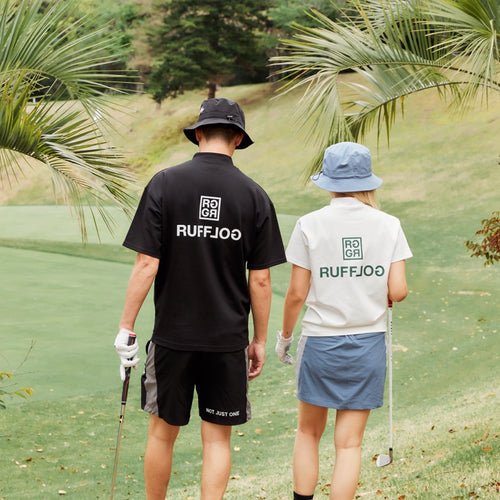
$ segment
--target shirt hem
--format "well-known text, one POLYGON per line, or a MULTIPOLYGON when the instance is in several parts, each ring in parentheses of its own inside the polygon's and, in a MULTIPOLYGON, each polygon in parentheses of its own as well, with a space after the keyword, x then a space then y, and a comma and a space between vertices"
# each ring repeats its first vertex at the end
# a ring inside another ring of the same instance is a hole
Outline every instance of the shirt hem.
POLYGON ((135 245, 125 241, 122 245, 127 248, 136 252, 144 254, 154 258, 160 259, 160 255, 157 253, 148 249, 143 248, 139 245, 135 245))
POLYGON ((231 345, 222 345, 224 346, 216 345, 186 344, 180 344, 173 342, 166 341, 163 339, 153 336, 151 340, 153 343, 169 349, 180 351, 201 352, 234 352, 242 350, 248 348, 248 341, 237 344, 231 345))
POLYGON ((379 324, 377 325, 371 325, 367 328, 332 328, 324 327, 320 329, 309 329, 303 325, 303 328, 301 333, 303 336, 320 337, 344 336, 347 335, 360 335, 374 333, 386 333, 387 327, 384 323, 384 325, 379 324))
POLYGON ((260 265, 256 265, 248 266, 248 270, 260 270, 265 269, 288 262, 286 258, 283 258, 266 264, 260 265))

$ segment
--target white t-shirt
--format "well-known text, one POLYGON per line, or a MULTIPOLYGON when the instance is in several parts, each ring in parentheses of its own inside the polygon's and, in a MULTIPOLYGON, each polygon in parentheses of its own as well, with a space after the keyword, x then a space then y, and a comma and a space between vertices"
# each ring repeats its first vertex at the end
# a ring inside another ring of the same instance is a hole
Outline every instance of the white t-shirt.
POLYGON ((307 310, 302 321, 302 334, 306 336, 325 336, 382 332, 386 332, 387 288, 388 275, 391 263, 411 258, 412 254, 398 219, 379 210, 373 208, 351 197, 332 199, 330 205, 301 217, 297 222, 289 242, 286 253, 289 262, 311 271, 311 286, 306 300, 307 310))

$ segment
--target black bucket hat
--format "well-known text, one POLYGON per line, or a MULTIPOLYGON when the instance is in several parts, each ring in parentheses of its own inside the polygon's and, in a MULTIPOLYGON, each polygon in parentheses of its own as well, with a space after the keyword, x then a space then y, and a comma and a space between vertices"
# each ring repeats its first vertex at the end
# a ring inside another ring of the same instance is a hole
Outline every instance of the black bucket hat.
POLYGON ((237 103, 226 98, 213 98, 203 101, 201 106, 197 123, 184 129, 184 133, 191 142, 198 145, 198 142, 196 138, 195 129, 203 126, 216 124, 233 126, 243 132, 244 136, 240 144, 236 149, 244 149, 254 143, 245 130, 245 119, 243 111, 237 103))

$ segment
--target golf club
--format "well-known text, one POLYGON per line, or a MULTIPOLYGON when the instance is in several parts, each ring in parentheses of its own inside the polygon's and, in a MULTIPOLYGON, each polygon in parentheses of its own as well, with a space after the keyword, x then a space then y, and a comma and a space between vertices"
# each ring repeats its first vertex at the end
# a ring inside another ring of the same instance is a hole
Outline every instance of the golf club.
MULTIPOLYGON (((110 500, 113 500, 114 494, 118 461, 121 437, 125 411, 126 402, 127 400, 130 377, 131 368, 127 367, 125 370, 125 378, 122 389, 121 408, 119 423, 118 433, 115 451, 115 455, 111 491, 110 496, 110 500)), ((136 337, 135 335, 129 335, 127 344, 130 345, 134 344, 136 337)))
POLYGON ((392 302, 389 298, 388 305, 388 337, 387 342, 388 366, 389 386, 388 384, 389 396, 389 454, 380 454, 377 458, 376 464, 379 468, 390 464, 393 460, 393 431, 392 429, 393 425, 392 418, 393 420, 392 409, 393 404, 392 397, 392 302))

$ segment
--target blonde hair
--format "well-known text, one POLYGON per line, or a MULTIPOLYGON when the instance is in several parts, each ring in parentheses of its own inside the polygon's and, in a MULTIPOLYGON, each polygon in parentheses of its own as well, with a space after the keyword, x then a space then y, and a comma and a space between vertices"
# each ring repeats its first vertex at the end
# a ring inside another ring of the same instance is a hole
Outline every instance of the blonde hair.
POLYGON ((340 193, 332 192, 332 196, 337 198, 344 197, 352 197, 365 204, 372 207, 372 208, 379 209, 378 203, 376 199, 375 190, 368 191, 364 191, 345 193, 340 193))

